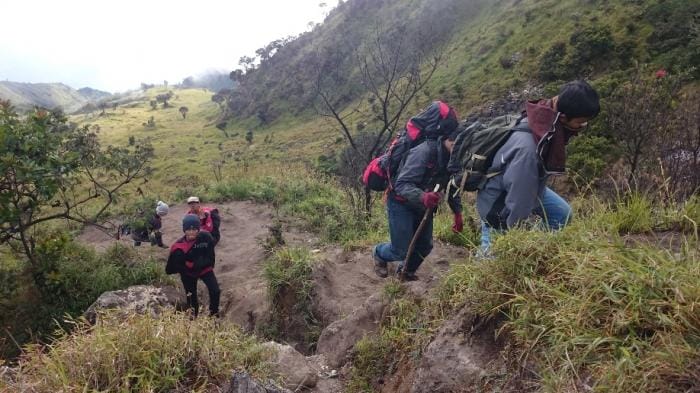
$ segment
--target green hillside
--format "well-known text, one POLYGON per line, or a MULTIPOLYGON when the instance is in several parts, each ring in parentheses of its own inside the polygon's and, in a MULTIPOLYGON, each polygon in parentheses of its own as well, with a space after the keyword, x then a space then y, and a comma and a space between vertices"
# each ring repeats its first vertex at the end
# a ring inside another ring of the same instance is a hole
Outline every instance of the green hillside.
MULTIPOLYGON (((589 1, 519 0, 484 1, 480 0, 430 2, 415 0, 347 1, 333 10, 323 24, 291 41, 275 42, 264 48, 257 67, 248 69, 242 77, 243 88, 231 95, 229 104, 233 117, 258 117, 263 125, 289 114, 312 115, 317 102, 313 85, 324 62, 317 57, 338 58, 335 66, 346 79, 338 84, 343 90, 341 101, 346 105, 368 93, 362 88, 357 63, 353 60, 364 50, 376 32, 398 32, 408 40, 395 48, 413 55, 431 47, 445 55, 440 67, 416 100, 415 109, 434 99, 445 99, 465 114, 474 106, 506 96, 508 92, 540 87, 551 94, 561 82, 574 78, 587 78, 605 90, 624 80, 640 64, 649 64, 652 69, 664 68, 672 72, 685 72, 700 63, 700 41, 693 15, 698 15, 700 5, 693 1, 653 1, 593 0, 589 1)), ((699 77, 695 67, 691 79, 699 77)))

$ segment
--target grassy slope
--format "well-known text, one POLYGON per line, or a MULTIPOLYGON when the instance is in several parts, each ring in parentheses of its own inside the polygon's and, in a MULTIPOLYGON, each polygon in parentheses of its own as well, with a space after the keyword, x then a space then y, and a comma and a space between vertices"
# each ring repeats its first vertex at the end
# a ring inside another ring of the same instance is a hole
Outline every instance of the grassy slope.
MULTIPOLYGON (((448 65, 437 73, 428 88, 433 94, 439 94, 451 101, 460 109, 465 109, 502 96, 510 89, 520 89, 537 83, 537 72, 541 55, 557 42, 568 42, 570 36, 577 28, 591 26, 609 26, 616 41, 631 40, 636 43, 637 50, 635 54, 640 62, 650 61, 645 49, 645 40, 651 29, 638 17, 645 5, 654 1, 630 2, 614 1, 534 0, 517 1, 498 1, 491 7, 484 8, 474 22, 466 24, 451 44, 448 65), (510 69, 503 68, 499 60, 503 57, 510 57, 517 53, 523 58, 510 69), (634 35, 627 34, 625 26, 631 22, 638 27, 634 35), (458 84, 464 87, 464 98, 460 99, 454 89, 458 84)), ((590 76, 595 79, 604 76, 603 72, 590 76)))

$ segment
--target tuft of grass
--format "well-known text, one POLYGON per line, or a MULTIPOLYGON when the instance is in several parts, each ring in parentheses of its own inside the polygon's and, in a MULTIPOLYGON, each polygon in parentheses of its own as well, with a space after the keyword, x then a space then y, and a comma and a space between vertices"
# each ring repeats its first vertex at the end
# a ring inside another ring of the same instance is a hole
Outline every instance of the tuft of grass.
POLYGON ((697 283, 700 278, 700 266, 696 249, 686 248, 679 253, 643 247, 630 248, 609 232, 598 231, 584 218, 559 232, 549 233, 536 231, 512 230, 493 244, 497 260, 457 268, 444 284, 442 299, 449 308, 465 304, 481 314, 492 317, 504 315, 507 320, 500 331, 508 333, 519 360, 537 364, 542 391, 569 391, 587 384, 600 391, 686 391, 692 387, 698 371, 693 368, 700 353, 700 316, 697 312, 700 301, 697 283))
POLYGON ((624 198, 619 198, 616 204, 614 213, 611 217, 615 226, 620 233, 641 233, 650 232, 654 226, 652 202, 644 195, 636 192, 625 196, 624 198))
POLYGON ((301 248, 280 248, 264 264, 263 275, 267 282, 267 290, 272 310, 270 324, 264 328, 267 335, 279 341, 286 341, 290 339, 303 342, 309 349, 315 346, 321 331, 319 322, 314 314, 312 294, 313 287, 312 270, 313 261, 308 250, 301 248))
MULTIPOLYGON (((374 391, 380 377, 394 372, 401 361, 414 360, 427 341, 415 339, 428 337, 429 328, 421 317, 421 310, 420 303, 410 296, 401 298, 394 297, 385 314, 380 329, 380 333, 376 336, 365 336, 354 345, 352 366, 346 391, 350 393, 374 391)), ((396 296, 405 292, 402 284, 397 281, 385 285, 384 292, 389 296, 396 296)))
POLYGON ((19 363, 15 377, 8 388, 17 391, 29 388, 36 392, 79 391, 117 391, 150 392, 179 391, 205 392, 229 379, 232 369, 244 369, 256 377, 265 378, 270 376, 268 364, 269 353, 252 337, 244 334, 237 326, 229 324, 217 325, 213 319, 200 318, 191 322, 185 314, 171 311, 162 314, 157 318, 134 314, 125 317, 107 313, 95 327, 84 321, 75 320, 72 334, 61 333, 60 337, 45 348, 37 346, 29 347, 19 363))

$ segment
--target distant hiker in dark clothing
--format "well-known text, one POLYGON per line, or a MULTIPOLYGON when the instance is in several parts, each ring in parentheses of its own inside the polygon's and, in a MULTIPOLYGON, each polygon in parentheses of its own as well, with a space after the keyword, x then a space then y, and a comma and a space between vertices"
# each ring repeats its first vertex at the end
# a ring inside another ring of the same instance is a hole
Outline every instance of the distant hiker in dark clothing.
POLYGON ((185 235, 172 244, 166 267, 166 274, 180 274, 187 298, 188 306, 193 308, 195 318, 199 312, 199 305, 197 297, 197 282, 200 278, 207 286, 210 302, 209 307, 210 315, 219 317, 219 309, 220 289, 213 270, 215 262, 214 240, 209 232, 200 231, 200 219, 195 215, 187 215, 183 219, 183 231, 185 235))
POLYGON ((219 211, 215 208, 201 206, 200 199, 194 195, 186 199, 190 209, 186 214, 192 214, 198 216, 200 219, 200 228, 202 231, 206 231, 210 233, 214 239, 216 245, 219 241, 221 236, 219 231, 220 221, 219 211))
POLYGON ((504 145, 497 151, 489 172, 499 174, 489 179, 477 195, 477 209, 482 220, 482 253, 488 253, 491 242, 489 230, 494 229, 502 231, 516 226, 533 214, 540 216, 547 227, 553 230, 560 229, 571 220, 571 208, 565 200, 545 185, 549 176, 565 173, 566 146, 571 137, 575 136, 587 126, 588 121, 597 116, 600 110, 598 93, 586 81, 573 81, 564 85, 558 95, 548 100, 541 100, 528 102, 522 119, 504 145))
POLYGON ((162 248, 167 248, 168 246, 163 244, 161 231, 162 225, 162 218, 168 214, 169 210, 168 205, 161 201, 158 201, 156 206, 155 213, 138 221, 131 230, 131 235, 135 246, 140 246, 142 241, 143 242, 149 241, 152 246, 156 245, 162 248))
MULTIPOLYGON (((442 199, 451 175, 446 168, 456 138, 459 133, 456 122, 448 133, 435 139, 429 139, 410 150, 403 164, 400 168, 394 184, 389 190, 387 200, 387 212, 389 223, 390 242, 382 243, 375 246, 373 252, 376 274, 382 278, 388 275, 387 262, 401 261, 397 271, 401 281, 417 281, 416 271, 433 248, 433 213, 428 215, 425 227, 417 237, 414 252, 410 256, 406 266, 403 266, 410 243, 420 224, 427 209, 435 209, 442 199), (442 192, 433 192, 436 184, 440 184, 442 192)), ((458 193, 448 192, 448 203, 454 214, 453 232, 461 232, 463 228, 461 199, 458 193)))

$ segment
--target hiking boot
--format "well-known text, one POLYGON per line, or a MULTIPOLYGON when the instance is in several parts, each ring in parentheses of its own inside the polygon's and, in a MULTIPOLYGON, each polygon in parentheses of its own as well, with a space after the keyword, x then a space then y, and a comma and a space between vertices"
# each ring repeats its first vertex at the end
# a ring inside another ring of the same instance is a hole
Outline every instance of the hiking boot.
POLYGON ((375 273, 381 278, 385 278, 388 276, 387 263, 388 262, 383 261, 377 254, 377 247, 375 246, 372 253, 373 254, 374 264, 375 264, 374 269, 375 273))
POLYGON ((404 282, 416 281, 419 280, 418 276, 413 272, 405 272, 403 271, 398 274, 398 277, 399 281, 404 282))

